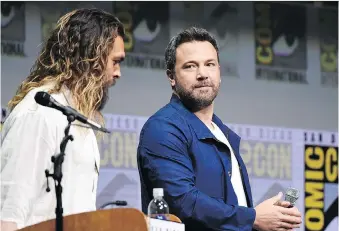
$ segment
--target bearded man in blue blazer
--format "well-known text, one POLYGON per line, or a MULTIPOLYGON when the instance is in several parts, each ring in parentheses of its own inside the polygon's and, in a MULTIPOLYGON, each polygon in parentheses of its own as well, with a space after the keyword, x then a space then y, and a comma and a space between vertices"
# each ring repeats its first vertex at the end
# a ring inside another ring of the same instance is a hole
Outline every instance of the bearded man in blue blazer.
POLYGON ((137 156, 141 184, 142 204, 142 211, 147 214, 147 207, 152 198, 152 188, 163 188, 165 193, 164 197, 169 205, 170 213, 174 214, 182 220, 187 231, 214 230, 290 230, 301 226, 301 215, 296 207, 289 208, 289 202, 281 201, 282 193, 263 202, 254 208, 249 180, 245 165, 239 153, 240 137, 225 125, 214 113, 214 100, 218 93, 221 82, 219 60, 219 53, 217 43, 211 34, 202 28, 191 27, 181 32, 170 41, 165 53, 167 73, 173 92, 170 102, 150 117, 141 130, 137 156))

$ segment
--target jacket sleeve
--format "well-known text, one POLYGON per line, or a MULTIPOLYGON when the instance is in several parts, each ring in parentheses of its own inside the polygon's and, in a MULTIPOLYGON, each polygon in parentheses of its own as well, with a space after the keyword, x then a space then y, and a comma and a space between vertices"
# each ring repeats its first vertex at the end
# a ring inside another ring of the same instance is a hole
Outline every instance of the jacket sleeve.
POLYGON ((174 118, 166 119, 161 118, 148 121, 141 133, 138 151, 139 158, 138 159, 142 174, 148 183, 148 191, 152 188, 159 187, 164 188, 165 196, 165 200, 169 203, 170 211, 184 221, 187 219, 199 221, 208 227, 215 230, 251 230, 255 219, 255 210, 252 208, 225 204, 224 201, 213 198, 203 193, 196 188, 194 171, 188 150, 190 141, 190 131, 184 131, 184 126, 179 127, 173 122, 174 118))

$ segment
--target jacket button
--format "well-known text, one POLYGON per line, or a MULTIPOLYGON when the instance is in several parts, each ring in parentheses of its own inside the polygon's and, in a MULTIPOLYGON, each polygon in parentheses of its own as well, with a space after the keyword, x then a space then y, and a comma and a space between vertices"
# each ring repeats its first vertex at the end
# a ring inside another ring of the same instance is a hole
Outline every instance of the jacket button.
POLYGON ((231 171, 228 171, 229 178, 230 177, 231 177, 232 174, 231 171))

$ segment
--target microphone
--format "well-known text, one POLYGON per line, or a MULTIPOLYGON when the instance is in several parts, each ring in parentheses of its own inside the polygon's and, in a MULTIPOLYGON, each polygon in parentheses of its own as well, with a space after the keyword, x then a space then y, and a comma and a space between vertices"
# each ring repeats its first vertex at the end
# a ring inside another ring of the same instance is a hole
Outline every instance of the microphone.
POLYGON ((60 111, 65 115, 72 115, 74 116, 76 120, 78 120, 83 123, 87 124, 96 129, 106 133, 111 133, 108 130, 95 122, 90 120, 83 115, 76 111, 76 110, 69 106, 65 106, 56 101, 51 95, 46 92, 41 91, 36 93, 35 97, 35 101, 39 104, 43 106, 50 107, 56 109, 60 111))
POLYGON ((101 205, 99 209, 102 209, 109 205, 125 206, 127 206, 127 202, 125 201, 121 201, 117 200, 117 201, 108 202, 102 205, 102 207, 101 205))
POLYGON ((291 206, 290 204, 289 208, 294 207, 296 202, 299 197, 299 191, 297 189, 293 188, 289 188, 286 190, 285 197, 285 201, 286 201, 290 202, 291 206))

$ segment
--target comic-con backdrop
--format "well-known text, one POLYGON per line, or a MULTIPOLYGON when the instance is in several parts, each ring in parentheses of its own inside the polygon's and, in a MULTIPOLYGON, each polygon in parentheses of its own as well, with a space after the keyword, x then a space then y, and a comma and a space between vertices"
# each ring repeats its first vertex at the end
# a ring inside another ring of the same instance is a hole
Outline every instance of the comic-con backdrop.
MULTIPOLYGON (((315 131, 274 127, 234 124, 227 124, 242 137, 240 152, 245 163, 249 174, 255 205, 275 195, 280 191, 285 192, 288 187, 297 188, 301 193, 296 205, 303 214, 304 226, 301 230, 337 230, 338 226, 338 132, 315 131)), ((139 176, 137 168, 136 153, 140 131, 147 117, 119 115, 105 114, 106 126, 112 133, 99 139, 99 145, 101 156, 101 166, 97 194, 97 208, 110 201, 121 200, 126 200, 129 207, 141 209, 139 176)))
POLYGON ((126 200, 130 207, 140 208, 140 186, 136 160, 136 153, 140 130, 147 118, 169 100, 171 91, 165 76, 164 51, 170 38, 183 28, 193 25, 204 27, 213 33, 218 40, 222 75, 221 89, 216 102, 216 113, 242 137, 240 151, 249 172, 255 205, 290 186, 299 189, 300 195, 296 205, 303 214, 303 230, 338 230, 338 102, 337 98, 338 70, 337 66, 338 40, 338 10, 309 8, 299 5, 260 2, 256 3, 228 2, 53 2, 43 3, 1 2, 1 55, 1 84, 2 123, 8 113, 5 105, 14 94, 18 85, 27 75, 44 41, 60 16, 67 12, 76 8, 93 6, 104 9, 117 15, 126 27, 125 45, 127 56, 122 68, 123 76, 110 93, 110 100, 105 109, 106 126, 113 133, 100 139, 101 165, 98 189, 97 206, 113 200, 126 200))
POLYGON ((165 74, 164 51, 169 41, 179 30, 192 25, 201 26, 209 30, 218 40, 222 79, 219 95, 216 101, 216 111, 222 119, 235 123, 256 124, 296 128, 323 129, 331 131, 338 127, 338 79, 337 60, 338 22, 336 9, 307 7, 303 5, 262 2, 123 2, 77 2, 57 1, 55 2, 1 2, 2 21, 1 30, 1 84, 1 104, 6 105, 23 79, 27 76, 45 40, 61 15, 80 7, 97 7, 113 13, 124 23, 126 30, 125 46, 127 53, 122 69, 122 77, 110 93, 110 98, 103 112, 107 113, 149 116, 169 100, 171 89, 165 74))

